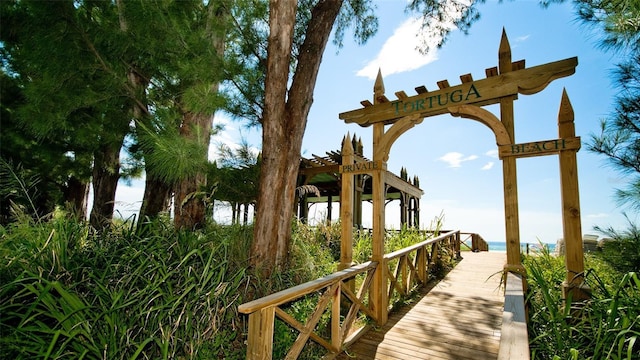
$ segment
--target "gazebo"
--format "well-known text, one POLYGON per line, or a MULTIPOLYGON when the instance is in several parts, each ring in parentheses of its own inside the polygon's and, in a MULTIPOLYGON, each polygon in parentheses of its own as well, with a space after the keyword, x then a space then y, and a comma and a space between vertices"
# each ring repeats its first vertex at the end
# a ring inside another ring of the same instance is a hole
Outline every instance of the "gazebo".
MULTIPOLYGON (((311 158, 301 158, 298 179, 298 187, 312 185, 318 191, 314 193, 307 192, 299 197, 297 205, 297 213, 300 220, 307 222, 310 205, 326 203, 327 207, 326 220, 330 221, 332 217, 332 203, 340 202, 341 184, 341 178, 340 167, 342 163, 342 151, 327 151, 325 156, 320 156, 313 154, 311 158)), ((400 200, 400 226, 419 228, 420 212, 420 199, 425 192, 419 188, 419 180, 417 176, 409 179, 406 169, 402 168, 399 176, 394 174, 389 177, 385 192, 386 205, 395 200, 400 200)), ((363 202, 372 202, 372 177, 367 174, 360 174, 355 176, 353 222, 353 227, 362 229, 362 208, 363 202)), ((348 136, 342 141, 351 141, 355 156, 366 162, 371 161, 364 157, 362 141, 354 136, 350 140, 348 136)))

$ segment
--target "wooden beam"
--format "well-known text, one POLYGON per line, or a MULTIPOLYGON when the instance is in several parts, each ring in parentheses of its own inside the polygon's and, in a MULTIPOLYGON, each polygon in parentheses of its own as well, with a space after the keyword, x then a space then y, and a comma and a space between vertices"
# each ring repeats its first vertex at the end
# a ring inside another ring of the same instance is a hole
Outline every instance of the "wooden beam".
POLYGON ((403 192, 415 197, 420 198, 424 195, 424 191, 403 180, 396 176, 392 173, 387 171, 386 176, 386 183, 391 186, 403 192))
POLYGON ((501 158, 512 156, 518 158, 558 154, 563 150, 576 150, 580 149, 581 145, 580 137, 572 137, 565 139, 556 139, 525 143, 505 145, 499 146, 499 157, 501 158))
POLYGON ((399 99, 404 99, 408 98, 408 95, 403 91, 397 91, 399 92, 395 92, 396 97, 399 99))
POLYGON ((442 81, 438 81, 437 84, 440 90, 441 89, 445 89, 450 87, 448 80, 440 80, 442 81))
POLYGON ((415 95, 402 100, 398 100, 391 102, 381 101, 387 97, 379 96, 376 103, 372 106, 341 113, 338 117, 348 123, 356 123, 362 126, 367 126, 379 122, 390 124, 407 115, 418 114, 423 117, 427 117, 446 113, 448 107, 467 104, 481 106, 499 103, 501 98, 523 94, 533 94, 542 90, 553 80, 573 74, 577 65, 577 57, 566 59, 526 69, 504 72, 499 75, 431 92, 415 95))
POLYGON ((419 94, 423 94, 428 92, 427 88, 423 85, 417 87, 415 87, 415 91, 419 94))
POLYGON ((460 79, 462 83, 468 83, 473 81, 473 78, 471 74, 469 73, 470 74, 465 74, 460 76, 460 79))
MULTIPOLYGON (((506 267, 513 271, 523 271, 520 256, 519 208, 518 201, 516 157, 508 157, 503 160, 503 186, 505 217, 505 232, 507 251, 507 263, 506 267)), ((514 118, 514 97, 504 97, 500 99, 500 108, 501 120, 513 144, 515 141, 514 118)), ((513 74, 512 70, 511 49, 507 38, 506 33, 503 29, 498 55, 499 70, 500 74, 496 79, 513 74)))

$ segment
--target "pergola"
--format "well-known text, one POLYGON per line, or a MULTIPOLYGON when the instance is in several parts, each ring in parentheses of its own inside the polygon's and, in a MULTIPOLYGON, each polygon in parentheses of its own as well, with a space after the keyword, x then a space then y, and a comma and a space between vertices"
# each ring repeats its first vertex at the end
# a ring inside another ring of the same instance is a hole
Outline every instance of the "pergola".
MULTIPOLYGON (((297 214, 302 221, 308 220, 308 212, 311 205, 321 203, 327 203, 327 211, 326 218, 329 222, 332 217, 332 204, 340 201, 341 190, 342 186, 340 168, 343 158, 341 150, 326 152, 326 156, 319 156, 314 154, 311 158, 301 158, 298 186, 312 185, 319 191, 313 194, 308 192, 299 197, 297 214)), ((409 179, 406 169, 402 168, 399 176, 391 174, 387 180, 385 191, 385 205, 395 200, 400 200, 400 226, 419 227, 420 213, 420 199, 425 192, 419 188, 419 180, 417 176, 409 179)), ((372 177, 367 174, 356 175, 353 199, 354 208, 353 213, 353 228, 362 229, 362 208, 363 202, 371 202, 373 188, 372 177)), ((354 134, 353 138, 345 137, 342 142, 350 141, 356 156, 365 162, 371 161, 364 157, 362 143, 354 134)))

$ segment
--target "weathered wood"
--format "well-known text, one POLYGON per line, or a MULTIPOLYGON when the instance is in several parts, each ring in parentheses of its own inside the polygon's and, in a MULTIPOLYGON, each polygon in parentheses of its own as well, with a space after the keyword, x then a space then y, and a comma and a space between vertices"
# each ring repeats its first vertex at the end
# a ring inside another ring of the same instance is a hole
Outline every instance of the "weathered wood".
POLYGON ((480 122, 491 129, 496 138, 496 142, 499 146, 504 145, 508 145, 512 143, 512 138, 505 126, 497 117, 490 112, 477 106, 471 105, 462 105, 460 106, 450 107, 448 110, 452 115, 475 120, 480 122))
POLYGON ((418 285, 423 285, 427 280, 420 280, 418 274, 419 268, 427 269, 427 264, 417 265, 418 258, 428 262, 438 257, 437 248, 447 249, 447 256, 454 254, 460 240, 459 231, 451 231, 434 238, 426 240, 413 246, 381 257, 382 264, 377 262, 371 262, 340 271, 331 275, 240 305, 239 312, 249 314, 248 346, 247 359, 267 359, 272 357, 274 320, 276 316, 298 332, 298 337, 286 356, 286 359, 296 359, 309 339, 329 350, 329 355, 338 353, 350 334, 350 330, 359 312, 366 314, 371 319, 377 321, 380 312, 376 306, 383 307, 385 323, 389 307, 388 300, 396 289, 401 295, 406 296, 418 285), (303 296, 314 293, 318 294, 323 290, 317 302, 314 312, 302 323, 278 306, 287 304, 303 296), (319 320, 328 307, 331 313, 330 338, 326 339, 315 332, 319 320), (374 298, 373 285, 380 272, 384 272, 384 296, 378 296, 378 300, 385 303, 375 305, 374 298), (366 270, 367 274, 356 295, 346 283, 366 270), (343 296, 352 303, 347 314, 342 321, 343 296), (387 264, 393 261, 397 262, 396 270, 391 274, 387 264), (431 248, 432 256, 425 256, 427 248, 431 248), (437 247, 438 243, 442 243, 443 247, 437 247), (386 288, 388 278, 390 288, 386 288), (364 300, 368 293, 368 303, 364 300))
POLYGON ((419 189, 407 182, 398 177, 394 174, 392 172, 386 171, 385 178, 386 184, 395 188, 401 191, 401 192, 417 198, 419 198, 424 195, 424 191, 419 189))
MULTIPOLYGON (((377 322, 380 325, 385 324, 387 320, 387 294, 386 290, 387 280, 387 266, 384 259, 385 215, 385 209, 386 173, 382 171, 377 171, 372 174, 372 218, 372 260, 381 263, 375 271, 369 299, 377 322)), ((384 123, 378 123, 373 125, 373 161, 379 160, 385 162, 388 155, 376 150, 381 148, 381 145, 385 132, 384 123)), ((381 103, 380 98, 384 94, 385 90, 381 72, 379 72, 374 85, 374 107, 381 103)))
POLYGON ((353 277, 368 270, 377 268, 377 262, 369 262, 356 265, 321 278, 302 284, 281 291, 243 304, 238 307, 239 312, 245 314, 250 314, 259 310, 267 307, 280 305, 292 301, 310 293, 320 290, 338 281, 342 281, 353 277))
POLYGON ((248 328, 249 334, 247 342, 247 359, 272 359, 273 345, 274 322, 275 316, 275 307, 266 307, 254 312, 249 315, 249 321, 248 328))
POLYGON ((515 359, 528 360, 530 355, 525 304, 524 282, 521 275, 511 273, 507 273, 504 304, 504 311, 502 317, 501 337, 498 360, 510 360, 515 359))
MULTIPOLYGON (((349 268, 352 264, 353 231, 354 201, 353 196, 350 195, 354 193, 354 173, 341 173, 341 194, 347 194, 347 196, 341 196, 340 203, 340 217, 342 222, 341 233, 341 245, 339 270, 349 268)), ((348 133, 342 144, 342 164, 353 164, 355 161, 354 150, 348 133)))
MULTIPOLYGON (((520 250, 519 215, 518 202, 516 158, 508 157, 503 160, 503 183, 505 218, 505 228, 507 248, 507 263, 510 268, 515 269, 521 267, 520 250)), ((499 100, 500 108, 501 120, 511 140, 511 143, 515 143, 514 114, 514 97, 503 97, 499 100)), ((503 29, 499 50, 499 68, 500 76, 504 76, 512 73, 512 65, 510 44, 507 38, 506 33, 503 29)))
POLYGON ((368 107, 341 113, 338 117, 348 123, 356 123, 362 126, 367 126, 379 122, 390 124, 407 115, 416 113, 423 117, 428 117, 446 113, 448 107, 466 104, 480 106, 495 104, 499 103, 501 98, 523 94, 533 94, 542 90, 553 80, 574 74, 578 58, 574 57, 521 70, 505 72, 501 71, 499 75, 434 91, 415 95, 403 100, 397 100, 390 102, 378 102, 368 107))
MULTIPOLYGON (((307 321, 307 322, 300 331, 298 336, 295 342, 287 354, 285 360, 296 360, 304 347, 309 337, 314 333, 313 331, 325 310, 327 305, 333 298, 339 288, 339 282, 330 286, 320 298, 316 306, 315 310, 307 321)), ((313 340, 327 348, 331 349, 331 344, 326 343, 322 338, 318 337, 313 340)), ((288 316, 291 319, 296 320, 289 316, 288 316)))
POLYGON ((460 76, 460 79, 462 83, 466 83, 474 81, 473 80, 472 74, 468 73, 470 74, 465 74, 460 76))
MULTIPOLYGON (((584 259, 582 237, 578 179, 576 149, 560 150, 559 160, 560 164, 560 177, 562 201, 563 236, 565 244, 566 281, 563 285, 563 290, 566 300, 570 297, 573 302, 577 302, 590 298, 588 288, 583 287, 584 259)), ((574 112, 567 93, 563 90, 558 118, 559 138, 570 138, 575 136, 574 112)))
POLYGON ((345 164, 344 161, 339 169, 341 173, 346 173, 355 175, 356 174, 361 174, 370 173, 374 171, 386 170, 386 163, 379 160, 375 161, 361 162, 354 162, 345 164))
POLYGON ((581 145, 580 137, 572 137, 566 138, 539 141, 519 144, 503 145, 499 146, 499 156, 502 160, 505 157, 512 156, 518 158, 547 155, 557 155, 563 150, 576 150, 580 149, 581 145))
POLYGON ((483 252, 481 253, 463 253, 464 258, 445 278, 430 289, 426 289, 422 294, 427 294, 414 304, 390 314, 388 324, 378 329, 371 329, 336 358, 341 360, 356 359, 379 360, 388 359, 397 360, 416 359, 496 359, 498 355, 504 296, 500 288, 500 275, 505 259, 505 254, 483 252))

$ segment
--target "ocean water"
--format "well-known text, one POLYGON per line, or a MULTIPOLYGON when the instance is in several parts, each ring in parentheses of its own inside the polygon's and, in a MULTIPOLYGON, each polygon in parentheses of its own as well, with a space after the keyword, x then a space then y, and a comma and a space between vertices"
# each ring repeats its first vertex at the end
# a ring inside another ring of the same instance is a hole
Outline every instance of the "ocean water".
MULTIPOLYGON (((506 252, 506 242, 492 242, 488 242, 489 246, 489 252, 506 252)), ((541 245, 540 243, 521 243, 521 252, 527 252, 527 244, 529 247, 530 252, 539 250, 541 245)), ((545 243, 544 246, 548 247, 549 250, 552 254, 555 250, 555 244, 549 244, 545 243)))

